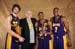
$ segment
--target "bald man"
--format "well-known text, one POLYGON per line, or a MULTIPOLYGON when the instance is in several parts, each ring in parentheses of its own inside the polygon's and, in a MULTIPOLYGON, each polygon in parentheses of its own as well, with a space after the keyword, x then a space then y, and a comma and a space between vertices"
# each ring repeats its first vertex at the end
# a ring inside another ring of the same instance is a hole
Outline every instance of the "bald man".
POLYGON ((22 45, 21 49, 34 49, 35 43, 36 43, 35 40, 36 36, 35 38, 36 34, 36 30, 35 27, 36 19, 32 18, 32 11, 27 11, 25 14, 25 18, 21 19, 20 22, 21 25, 20 25, 22 28, 22 37, 26 38, 25 39, 25 40, 22 44, 22 45))

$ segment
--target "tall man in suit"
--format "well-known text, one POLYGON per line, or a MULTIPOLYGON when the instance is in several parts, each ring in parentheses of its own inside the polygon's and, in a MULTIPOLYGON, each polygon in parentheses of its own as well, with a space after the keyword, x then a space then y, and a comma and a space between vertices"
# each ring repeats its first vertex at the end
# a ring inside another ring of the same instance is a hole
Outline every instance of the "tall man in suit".
POLYGON ((35 38, 36 34, 36 30, 35 27, 36 19, 32 18, 32 11, 27 11, 25 14, 26 17, 20 20, 20 25, 22 28, 22 37, 26 38, 25 39, 25 40, 22 44, 22 45, 21 49, 34 49, 34 48, 36 41, 35 40, 36 36, 35 38))

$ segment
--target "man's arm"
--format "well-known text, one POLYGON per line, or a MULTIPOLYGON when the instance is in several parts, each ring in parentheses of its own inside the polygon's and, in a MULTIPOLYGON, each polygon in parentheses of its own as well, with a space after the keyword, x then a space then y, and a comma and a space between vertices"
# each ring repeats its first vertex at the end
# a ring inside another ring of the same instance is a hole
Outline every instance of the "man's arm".
POLYGON ((53 20, 53 17, 51 17, 50 22, 50 30, 52 33, 53 34, 52 30, 54 29, 52 29, 53 25, 52 27, 53 23, 52 24, 53 20))
POLYGON ((71 37, 70 39, 71 35, 70 34, 69 23, 68 19, 66 17, 62 17, 63 25, 64 25, 66 29, 66 33, 67 37, 69 43, 71 44, 71 37))
POLYGON ((66 17, 63 17, 62 19, 64 27, 65 25, 67 35, 69 40, 70 40, 70 32, 69 27, 69 23, 66 17))
POLYGON ((50 27, 50 33, 49 33, 51 36, 52 32, 52 23, 49 19, 48 24, 50 27))

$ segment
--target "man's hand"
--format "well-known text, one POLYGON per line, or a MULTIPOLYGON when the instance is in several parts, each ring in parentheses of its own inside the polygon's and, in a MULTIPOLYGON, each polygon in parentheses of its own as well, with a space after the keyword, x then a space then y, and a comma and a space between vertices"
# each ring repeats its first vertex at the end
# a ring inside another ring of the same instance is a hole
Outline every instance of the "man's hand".
POLYGON ((47 35, 52 35, 52 32, 46 32, 48 33, 44 33, 47 35))
POLYGON ((68 41, 67 42, 67 46, 70 47, 72 46, 72 44, 70 40, 68 41))
POLYGON ((19 42, 24 42, 25 39, 23 37, 19 37, 19 42))

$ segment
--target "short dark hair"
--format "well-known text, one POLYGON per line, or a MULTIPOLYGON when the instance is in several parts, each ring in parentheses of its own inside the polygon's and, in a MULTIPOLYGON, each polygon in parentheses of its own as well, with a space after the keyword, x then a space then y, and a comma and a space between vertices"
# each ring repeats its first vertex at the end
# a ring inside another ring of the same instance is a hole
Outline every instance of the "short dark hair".
POLYGON ((39 12, 38 15, 39 16, 41 14, 45 14, 43 12, 39 12))
POLYGON ((55 9, 60 10, 58 9, 60 8, 56 7, 52 10, 55 11, 55 9))
POLYGON ((12 12, 16 6, 19 10, 20 11, 21 10, 20 5, 16 4, 14 4, 12 8, 12 12))

